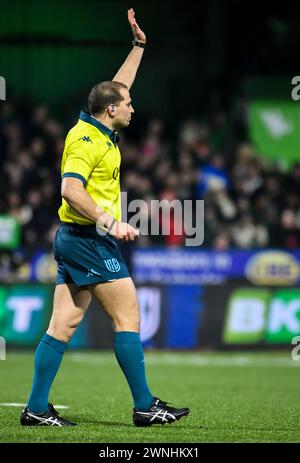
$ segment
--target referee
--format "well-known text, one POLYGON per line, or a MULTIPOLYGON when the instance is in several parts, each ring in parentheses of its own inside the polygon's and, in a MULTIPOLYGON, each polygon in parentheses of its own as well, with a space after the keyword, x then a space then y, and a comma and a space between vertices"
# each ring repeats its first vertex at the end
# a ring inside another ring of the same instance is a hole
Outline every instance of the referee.
POLYGON ((169 423, 189 414, 189 408, 174 408, 153 395, 147 386, 143 351, 139 333, 140 327, 139 307, 135 288, 118 245, 118 240, 133 241, 139 237, 139 231, 121 220, 120 169, 121 156, 118 146, 119 137, 117 131, 128 126, 134 111, 129 91, 133 83, 145 49, 146 36, 136 23, 134 9, 129 9, 128 18, 134 37, 132 50, 112 81, 98 83, 91 90, 88 99, 89 113, 81 112, 77 123, 69 132, 66 138, 61 167, 62 182, 61 186, 62 202, 59 212, 61 223, 54 240, 54 253, 57 264, 57 278, 53 304, 53 312, 48 329, 36 349, 33 385, 27 405, 22 412, 20 420, 22 425, 29 426, 39 425, 48 426, 74 426, 74 423, 59 416, 53 405, 48 403, 49 391, 60 366, 64 352, 71 337, 82 320, 93 296, 97 299, 112 321, 115 330, 114 349, 116 357, 129 385, 133 399, 133 421, 136 426, 146 426, 169 423))

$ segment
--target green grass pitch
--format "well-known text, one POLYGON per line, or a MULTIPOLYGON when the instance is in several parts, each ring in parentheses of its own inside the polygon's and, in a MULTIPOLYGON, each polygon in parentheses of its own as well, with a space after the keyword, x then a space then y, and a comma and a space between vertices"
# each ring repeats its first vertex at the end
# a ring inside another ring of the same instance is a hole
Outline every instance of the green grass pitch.
POLYGON ((25 403, 31 384, 33 365, 33 352, 8 352, 6 361, 0 361, 0 442, 68 442, 127 443, 140 442, 144 443, 159 442, 164 443, 199 442, 300 442, 299 400, 300 361, 292 360, 290 352, 264 353, 202 353, 145 352, 145 358, 149 385, 154 394, 176 406, 188 406, 192 410, 190 415, 175 423, 163 426, 157 425, 150 428, 136 428, 132 422, 132 402, 127 384, 112 352, 67 352, 51 393, 50 402, 70 407, 59 412, 64 416, 77 422, 78 426, 73 428, 23 427, 19 425, 20 406, 3 406, 4 403, 25 403))

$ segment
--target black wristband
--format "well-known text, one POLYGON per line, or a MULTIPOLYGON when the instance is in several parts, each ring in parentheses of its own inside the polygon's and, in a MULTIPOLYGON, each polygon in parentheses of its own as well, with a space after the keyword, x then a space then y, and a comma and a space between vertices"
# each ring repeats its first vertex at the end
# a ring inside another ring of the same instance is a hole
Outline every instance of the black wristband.
POLYGON ((132 43, 133 46, 137 46, 142 48, 144 49, 146 48, 146 44, 147 43, 143 42, 137 40, 133 40, 132 43))

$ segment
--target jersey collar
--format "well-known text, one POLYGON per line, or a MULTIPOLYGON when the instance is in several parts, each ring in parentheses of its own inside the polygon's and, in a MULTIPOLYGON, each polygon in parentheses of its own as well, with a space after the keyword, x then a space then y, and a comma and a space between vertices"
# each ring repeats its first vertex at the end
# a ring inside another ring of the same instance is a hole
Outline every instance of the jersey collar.
POLYGON ((113 130, 110 129, 103 124, 95 118, 87 113, 81 110, 80 114, 79 119, 96 127, 103 133, 107 134, 114 144, 118 143, 120 139, 117 133, 117 131, 113 130))

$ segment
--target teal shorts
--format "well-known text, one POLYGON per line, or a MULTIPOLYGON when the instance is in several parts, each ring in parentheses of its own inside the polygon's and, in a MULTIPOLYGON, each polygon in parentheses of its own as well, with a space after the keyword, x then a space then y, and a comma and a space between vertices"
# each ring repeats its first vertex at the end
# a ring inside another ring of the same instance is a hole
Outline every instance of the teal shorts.
POLYGON ((56 233, 53 245, 54 255, 57 262, 57 273, 56 284, 69 283, 74 283, 76 286, 80 286, 106 282, 128 277, 130 276, 125 262, 118 245, 117 239, 110 235, 99 236, 94 225, 83 225, 62 223, 56 233))

